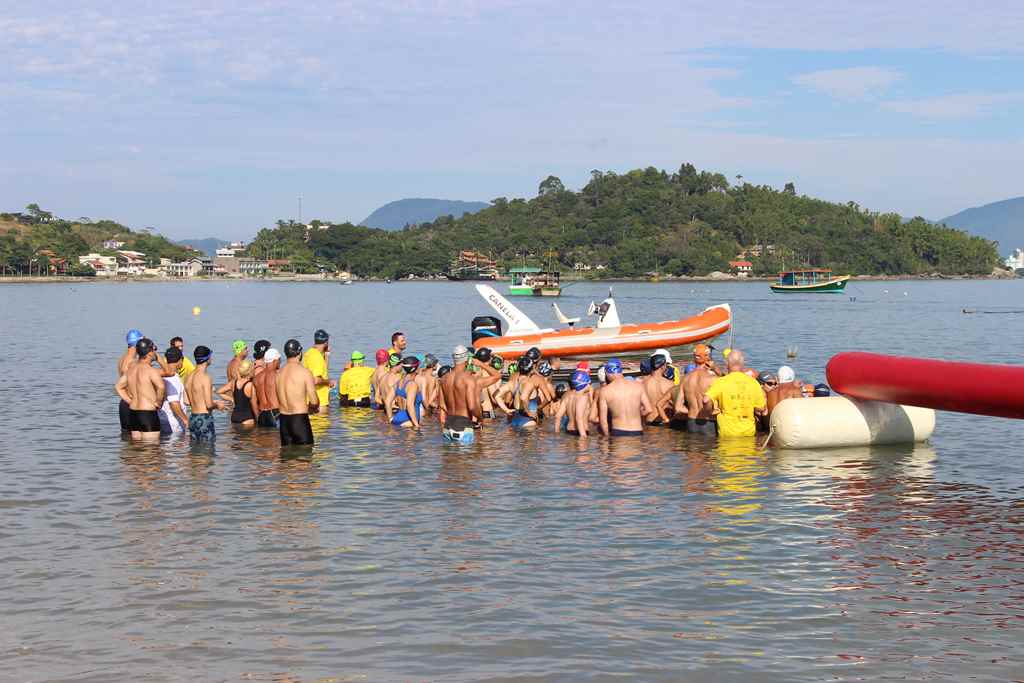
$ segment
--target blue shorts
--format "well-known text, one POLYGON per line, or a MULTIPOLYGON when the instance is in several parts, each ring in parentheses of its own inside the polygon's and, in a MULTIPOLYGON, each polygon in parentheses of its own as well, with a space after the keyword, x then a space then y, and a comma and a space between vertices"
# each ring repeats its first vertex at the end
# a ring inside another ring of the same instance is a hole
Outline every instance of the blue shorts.
POLYGON ((530 416, 518 413, 511 418, 510 423, 513 428, 523 428, 529 426, 536 426, 536 420, 530 416))
POLYGON ((213 442, 215 439, 215 429, 212 415, 207 414, 192 414, 189 419, 189 428, 191 439, 202 442, 213 442))

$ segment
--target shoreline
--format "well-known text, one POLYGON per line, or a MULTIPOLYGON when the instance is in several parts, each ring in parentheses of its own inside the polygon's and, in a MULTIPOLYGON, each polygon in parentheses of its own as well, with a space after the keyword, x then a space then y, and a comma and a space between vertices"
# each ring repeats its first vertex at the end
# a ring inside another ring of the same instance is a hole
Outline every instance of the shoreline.
MULTIPOLYGON (((13 276, 0 278, 0 284, 60 284, 103 283, 132 284, 216 282, 234 283, 243 282, 308 283, 340 284, 342 280, 335 278, 323 278, 312 276, 245 278, 212 278, 206 277, 184 278, 104 278, 84 276, 13 276)), ((655 278, 645 277, 641 278, 563 279, 563 285, 582 283, 641 283, 666 284, 696 282, 705 283, 712 282, 717 283, 774 282, 776 278, 748 276, 712 276, 708 275, 655 278)), ((985 275, 942 275, 937 273, 917 275, 857 275, 850 278, 854 282, 891 281, 960 281, 1013 280, 1021 277, 1007 271, 985 275)), ((453 281, 443 278, 417 278, 392 280, 391 284, 406 283, 439 282, 508 282, 502 279, 494 281, 453 281)), ((371 283, 385 283, 384 279, 368 278, 352 281, 352 284, 371 283)))

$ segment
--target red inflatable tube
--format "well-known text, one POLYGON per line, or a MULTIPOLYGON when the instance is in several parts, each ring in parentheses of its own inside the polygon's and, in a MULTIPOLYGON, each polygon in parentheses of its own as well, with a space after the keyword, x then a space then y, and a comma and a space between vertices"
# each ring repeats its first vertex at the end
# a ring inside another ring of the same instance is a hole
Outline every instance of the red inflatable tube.
POLYGON ((845 352, 832 357, 826 368, 828 382, 834 390, 849 397, 951 411, 1020 419, 1024 418, 1024 367, 934 360, 856 352, 845 352))

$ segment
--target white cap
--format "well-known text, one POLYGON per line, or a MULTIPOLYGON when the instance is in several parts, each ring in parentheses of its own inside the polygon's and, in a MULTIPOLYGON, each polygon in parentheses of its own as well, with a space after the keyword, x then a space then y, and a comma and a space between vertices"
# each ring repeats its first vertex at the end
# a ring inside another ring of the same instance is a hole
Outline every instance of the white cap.
POLYGON ((671 356, 667 350, 663 348, 659 348, 651 355, 661 355, 665 357, 667 364, 672 364, 672 360, 671 356))
POLYGON ((607 372, 604 365, 598 368, 597 374, 599 381, 603 384, 607 384, 607 372))
POLYGON ((783 366, 779 367, 777 374, 779 384, 793 382, 795 379, 795 371, 789 366, 783 366))
POLYGON ((456 345, 453 350, 453 360, 458 363, 467 359, 469 354, 468 348, 462 345, 456 345))
POLYGON ((265 352, 264 357, 264 361, 268 364, 272 362, 281 358, 280 352, 276 348, 271 348, 265 352))

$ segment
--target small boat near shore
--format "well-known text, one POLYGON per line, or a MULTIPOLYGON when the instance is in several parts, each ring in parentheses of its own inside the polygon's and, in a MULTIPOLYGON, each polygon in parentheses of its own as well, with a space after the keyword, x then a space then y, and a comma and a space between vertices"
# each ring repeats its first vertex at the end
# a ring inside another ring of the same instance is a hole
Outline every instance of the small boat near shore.
POLYGON ((482 316, 472 319, 472 343, 475 348, 487 347, 507 360, 516 359, 532 347, 537 347, 545 357, 558 357, 568 359, 597 359, 617 356, 626 358, 645 356, 659 348, 676 349, 716 337, 728 331, 731 325, 731 308, 727 303, 710 307, 695 316, 669 321, 629 324, 621 324, 614 299, 611 295, 600 304, 591 303, 586 313, 598 317, 594 327, 575 327, 581 318, 568 318, 552 303, 556 316, 565 327, 561 329, 541 328, 520 310, 491 287, 477 284, 476 289, 500 317, 482 316), (508 329, 503 331, 503 320, 508 329))
POLYGON ((780 293, 842 293, 851 276, 847 275, 835 277, 831 269, 807 269, 780 273, 778 281, 770 285, 773 292, 780 293))

